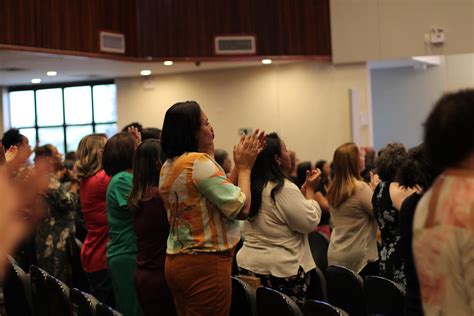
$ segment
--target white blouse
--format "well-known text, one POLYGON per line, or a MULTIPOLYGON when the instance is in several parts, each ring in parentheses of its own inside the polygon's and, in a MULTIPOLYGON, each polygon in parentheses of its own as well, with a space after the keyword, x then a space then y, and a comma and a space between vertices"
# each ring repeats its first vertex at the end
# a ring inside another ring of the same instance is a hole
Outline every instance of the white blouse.
POLYGON ((316 266, 312 256, 308 241, 307 234, 316 228, 321 218, 321 210, 319 204, 313 200, 307 200, 296 185, 286 179, 284 185, 275 197, 275 203, 271 197, 271 190, 275 187, 276 183, 268 183, 262 193, 262 204, 258 214, 252 222, 245 221, 244 226, 245 240, 243 246, 237 255, 237 262, 238 266, 258 274, 280 277, 288 277, 296 275, 301 266, 306 273, 316 266))
POLYGON ((339 265, 350 269, 358 273, 370 262, 375 262, 378 258, 378 254, 376 238, 377 224, 376 220, 372 212, 372 205, 371 201, 373 192, 365 182, 357 181, 355 193, 336 208, 330 206, 330 213, 333 225, 333 229, 328 250, 328 261, 329 265, 339 265))

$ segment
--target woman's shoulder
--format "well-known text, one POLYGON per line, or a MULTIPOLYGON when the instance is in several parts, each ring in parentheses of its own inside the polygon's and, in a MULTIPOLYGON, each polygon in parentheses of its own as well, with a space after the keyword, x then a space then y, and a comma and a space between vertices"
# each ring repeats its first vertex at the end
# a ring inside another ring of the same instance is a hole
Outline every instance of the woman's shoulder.
POLYGON ((364 191, 368 190, 372 191, 369 185, 365 182, 361 180, 356 180, 355 183, 357 192, 358 191, 364 191))

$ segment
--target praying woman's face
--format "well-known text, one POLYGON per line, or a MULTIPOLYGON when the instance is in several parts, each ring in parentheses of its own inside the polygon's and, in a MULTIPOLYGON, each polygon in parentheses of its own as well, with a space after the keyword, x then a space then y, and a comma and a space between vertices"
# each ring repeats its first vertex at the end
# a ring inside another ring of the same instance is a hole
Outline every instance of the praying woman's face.
POLYGON ((200 151, 204 151, 208 148, 213 146, 214 134, 213 128, 208 119, 207 115, 202 111, 201 112, 201 119, 200 117, 201 123, 200 128, 198 132, 197 137, 198 147, 200 151))

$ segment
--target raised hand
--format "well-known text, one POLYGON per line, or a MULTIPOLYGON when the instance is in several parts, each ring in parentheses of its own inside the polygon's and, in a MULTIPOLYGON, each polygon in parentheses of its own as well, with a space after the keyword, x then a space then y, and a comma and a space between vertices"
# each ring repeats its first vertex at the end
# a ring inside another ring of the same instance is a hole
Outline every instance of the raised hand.
POLYGON ((132 126, 128 128, 128 132, 132 134, 134 137, 138 145, 139 144, 142 142, 141 136, 141 133, 136 126, 132 126))
POLYGON ((7 164, 12 161, 14 160, 18 153, 18 147, 16 146, 11 146, 7 151, 5 154, 5 159, 7 164))
POLYGON ((314 170, 307 170, 306 175, 306 179, 304 185, 307 188, 311 188, 315 189, 316 187, 319 183, 322 174, 320 169, 318 168, 314 170))
POLYGON ((265 131, 260 132, 258 129, 251 135, 245 135, 241 136, 240 142, 234 147, 234 161, 237 168, 242 169, 246 169, 250 170, 253 166, 255 162, 257 155, 264 149, 265 145, 265 131))

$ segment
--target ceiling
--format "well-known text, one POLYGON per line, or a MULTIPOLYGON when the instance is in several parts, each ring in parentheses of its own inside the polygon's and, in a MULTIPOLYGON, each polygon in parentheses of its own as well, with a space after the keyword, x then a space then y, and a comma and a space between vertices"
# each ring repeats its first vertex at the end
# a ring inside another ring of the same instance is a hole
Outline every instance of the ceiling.
MULTIPOLYGON (((113 79, 118 78, 135 77, 140 76, 140 71, 144 69, 148 69, 152 71, 152 75, 159 75, 188 72, 256 66, 265 67, 260 60, 234 61, 224 61, 201 62, 197 64, 194 62, 176 62, 171 66, 164 66, 162 62, 146 62, 124 61, 109 59, 41 53, 24 51, 6 50, 0 49, 0 86, 31 85, 32 78, 40 78, 42 84, 113 79), (58 76, 52 77, 47 77, 46 71, 56 71, 58 76)), ((292 62, 285 60, 273 61, 273 64, 279 64, 292 62)))

